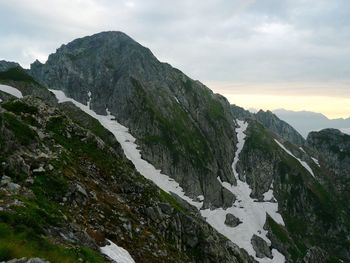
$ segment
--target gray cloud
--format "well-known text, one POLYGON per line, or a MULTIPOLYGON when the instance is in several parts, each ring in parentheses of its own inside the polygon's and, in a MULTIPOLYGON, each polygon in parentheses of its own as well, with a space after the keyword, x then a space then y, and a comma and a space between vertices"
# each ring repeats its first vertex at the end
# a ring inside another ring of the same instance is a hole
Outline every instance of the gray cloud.
MULTIPOLYGON (((292 82, 315 83, 327 82, 327 87, 319 87, 325 91, 332 92, 329 87, 341 82, 341 88, 337 87, 337 95, 341 89, 345 96, 350 96, 350 90, 343 83, 350 83, 350 65, 348 61, 350 56, 350 2, 346 0, 320 0, 316 2, 311 0, 193 0, 166 1, 156 0, 101 0, 54 0, 50 1, 30 0, 14 0, 0 2, 0 58, 18 61, 26 67, 36 58, 43 59, 61 45, 75 38, 105 30, 117 30, 124 31, 142 44, 150 48, 160 60, 169 62, 194 78, 210 82, 216 81, 254 83, 288 83, 292 82)), ((286 89, 281 86, 280 90, 286 89)))

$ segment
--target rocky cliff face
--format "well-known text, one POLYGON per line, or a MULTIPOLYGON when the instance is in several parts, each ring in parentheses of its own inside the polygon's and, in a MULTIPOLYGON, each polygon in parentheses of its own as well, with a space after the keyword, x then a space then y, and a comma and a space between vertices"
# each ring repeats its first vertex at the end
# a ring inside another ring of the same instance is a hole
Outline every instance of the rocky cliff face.
POLYGON ((274 114, 270 111, 264 111, 260 110, 254 115, 258 121, 262 123, 264 126, 284 139, 292 143, 297 145, 301 145, 305 144, 305 140, 292 126, 285 122, 281 120, 274 114))
POLYGON ((3 97, 0 106, 0 185, 0 260, 36 256, 54 262, 104 262, 109 260, 99 253, 99 247, 104 246, 107 238, 128 250, 136 262, 252 262, 251 258, 234 244, 219 234, 201 219, 198 213, 185 207, 170 195, 162 191, 149 181, 143 178, 126 158, 120 146, 111 133, 106 130, 94 119, 84 113, 70 103, 50 105, 32 95, 21 99, 3 97))
POLYGON ((5 61, 6 60, 0 60, 0 72, 2 72, 6 71, 11 68, 17 68, 21 66, 18 63, 5 61))
POLYGON ((65 91, 66 95, 86 104, 91 91, 91 108, 98 113, 106 114, 106 108, 124 125, 129 127, 142 149, 142 155, 165 173, 173 177, 185 190, 190 196, 194 198, 200 195, 205 195, 205 207, 224 207, 232 203, 234 196, 218 183, 217 178, 234 183, 231 165, 235 146, 234 126, 228 102, 225 98, 214 94, 209 89, 199 82, 191 79, 178 70, 165 63, 160 63, 153 55, 149 49, 143 47, 121 32, 106 32, 76 40, 58 49, 56 53, 51 55, 45 65, 35 62, 31 67, 31 74, 42 83, 54 89, 59 89, 65 91))
POLYGON ((26 243, 18 250, 5 246, 6 258, 39 256, 48 259, 63 255, 73 262, 78 260, 100 262, 104 260, 97 251, 109 239, 128 250, 137 262, 253 262, 252 257, 221 235, 217 231, 244 247, 256 260, 264 262, 284 261, 291 262, 338 262, 350 260, 349 250, 350 216, 347 201, 348 178, 346 172, 348 168, 348 137, 333 131, 311 134, 306 144, 294 129, 268 112, 252 114, 237 106, 230 106, 226 100, 167 64, 159 62, 149 51, 121 32, 106 32, 76 40, 60 48, 43 64, 36 62, 32 65, 29 76, 19 68, 7 68, 0 76, 0 82, 13 86, 30 96, 19 100, 0 92, 1 135, 0 140, 2 169, 0 201, 0 232, 17 244, 20 238, 16 233, 25 233, 26 243), (193 202, 205 201, 198 211, 176 195, 169 195, 141 176, 124 156, 124 142, 117 143, 115 134, 105 130, 95 118, 96 113, 103 115, 112 113, 118 121, 128 127, 141 147, 142 157, 177 181, 193 202), (64 91, 66 95, 88 106, 93 112, 89 116, 70 103, 58 104, 52 94, 43 86, 64 91), (19 253, 29 247, 36 247, 35 254, 19 253), (49 255, 39 248, 42 243, 49 247, 49 255), (216 231, 205 222, 201 216, 214 227, 216 231), (70 254, 67 247, 76 252, 70 254), (34 233, 35 241, 29 238, 34 233))
POLYGON ((235 118, 242 119, 252 119, 260 122, 263 126, 283 139, 292 143, 300 146, 305 144, 305 140, 291 125, 284 121, 278 118, 275 114, 270 111, 266 111, 260 110, 256 113, 252 113, 236 105, 231 105, 231 112, 235 118))
MULTIPOLYGON (((269 217, 264 227, 269 230, 269 237, 272 242, 272 247, 278 248, 290 261, 295 262, 305 257, 309 258, 318 257, 310 255, 314 252, 321 251, 326 259, 318 262, 327 262, 338 257, 349 261, 349 238, 348 234, 350 229, 349 218, 350 213, 339 197, 335 193, 329 181, 331 173, 327 166, 320 160, 320 167, 316 158, 323 155, 314 155, 315 151, 305 146, 301 148, 279 138, 255 120, 251 120, 248 129, 246 142, 241 154, 241 161, 238 165, 243 177, 253 189, 251 195, 262 203, 264 199, 264 193, 272 188, 279 205, 279 210, 285 222, 285 227, 280 226, 269 217), (316 249, 306 250, 314 245, 316 249), (275 141, 280 140, 284 145, 275 141)), ((320 145, 316 138, 318 134, 312 134, 309 139, 309 144, 313 143, 320 145)), ((339 144, 334 141, 327 146, 339 144)), ((341 147, 346 145, 340 143, 341 147)), ((321 150, 322 146, 317 148, 321 150)))
POLYGON ((335 188, 337 193, 342 199, 346 207, 350 209, 350 205, 348 201, 350 197, 350 136, 346 134, 342 133, 338 130, 334 129, 325 129, 318 132, 312 132, 308 135, 307 140, 308 146, 312 148, 318 152, 318 157, 321 163, 331 172, 329 176, 331 177, 332 184, 335 188))

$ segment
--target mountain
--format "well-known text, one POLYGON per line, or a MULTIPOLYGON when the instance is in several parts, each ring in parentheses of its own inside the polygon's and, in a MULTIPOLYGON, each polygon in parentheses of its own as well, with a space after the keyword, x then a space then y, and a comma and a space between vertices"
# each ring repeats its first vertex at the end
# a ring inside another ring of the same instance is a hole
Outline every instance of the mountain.
POLYGON ((273 111, 274 115, 275 114, 281 119, 292 125, 294 128, 300 132, 305 139, 310 131, 318 131, 322 129, 329 128, 341 129, 344 133, 349 133, 350 125, 350 118, 345 119, 341 118, 337 119, 328 119, 327 117, 320 113, 311 112, 307 111, 290 111, 282 109, 278 109, 273 111))
POLYGON ((182 186, 187 194, 193 198, 203 195, 205 199, 205 207, 213 207, 226 206, 233 201, 233 195, 220 185, 216 177, 233 182, 234 178, 230 164, 233 156, 235 146, 234 127, 230 113, 229 103, 221 96, 213 94, 210 90, 198 81, 194 81, 178 70, 165 63, 160 63, 147 48, 142 46, 123 33, 119 32, 105 32, 88 37, 81 38, 59 48, 55 54, 50 55, 46 64, 34 63, 31 68, 32 75, 50 88, 63 90, 69 97, 86 104, 89 98, 88 94, 91 92, 91 109, 100 114, 106 114, 106 108, 110 111, 120 123, 128 127, 132 133, 137 139, 142 151, 143 158, 152 162, 166 174, 172 174, 173 178, 182 186))
POLYGON ((5 72, 9 69, 14 68, 20 68, 20 65, 18 63, 5 61, 6 60, 0 60, 0 70, 1 72, 5 72))
POLYGON ((305 141, 301 135, 290 125, 286 122, 283 121, 279 119, 276 115, 269 111, 263 112, 265 111, 259 110, 255 115, 258 121, 259 121, 266 127, 286 140, 291 142, 297 145, 303 145, 305 141))
POLYGON ((350 197, 350 135, 345 134, 335 129, 325 129, 318 132, 312 132, 308 134, 307 140, 307 144, 312 148, 316 150, 321 154, 324 164, 332 171, 331 175, 332 183, 335 188, 337 193, 342 197, 344 205, 350 208, 350 205, 348 201, 350 197))
MULTIPOLYGON (((124 257, 130 262, 332 262, 349 261, 350 209, 345 202, 348 179, 338 172, 347 165, 341 154, 323 151, 316 139, 304 140, 291 126, 270 112, 249 113, 238 106, 230 105, 224 97, 211 92, 208 88, 167 64, 159 62, 149 50, 121 32, 104 32, 76 40, 60 47, 45 64, 35 61, 28 72, 16 67, 6 69, 0 82, 0 108, 2 127, 1 133, 2 183, 5 192, 0 195, 6 202, 0 202, 1 238, 12 242, 0 242, 0 260, 37 256, 55 262, 80 260, 97 262, 124 257), (333 178, 343 178, 335 183, 333 178)), ((323 147, 334 149, 343 140, 330 135, 323 147)))
POLYGON ((284 139, 284 140, 289 141, 297 145, 301 145, 305 144, 305 139, 290 125, 286 122, 278 118, 275 114, 270 111, 266 111, 260 110, 253 113, 250 111, 248 111, 243 108, 236 105, 231 105, 231 111, 233 115, 237 118, 244 119, 253 119, 261 123, 261 124, 272 132, 284 139))
MULTIPOLYGON (((108 252, 108 240, 118 240, 118 245, 127 248, 136 262, 252 262, 246 253, 220 235, 203 221, 197 211, 183 205, 173 197, 160 189, 137 172, 133 164, 127 159, 121 146, 112 133, 104 128, 98 121, 82 111, 72 103, 47 102, 33 94, 17 99, 13 96, 1 94, 2 102, 0 106, 1 136, 0 144, 2 165, 0 169, 1 176, 0 245, 0 261, 18 257, 40 256, 53 262, 104 262, 108 259, 99 254, 99 248, 108 252)), ((13 81, 12 86, 17 90, 23 90, 35 84, 13 81)))

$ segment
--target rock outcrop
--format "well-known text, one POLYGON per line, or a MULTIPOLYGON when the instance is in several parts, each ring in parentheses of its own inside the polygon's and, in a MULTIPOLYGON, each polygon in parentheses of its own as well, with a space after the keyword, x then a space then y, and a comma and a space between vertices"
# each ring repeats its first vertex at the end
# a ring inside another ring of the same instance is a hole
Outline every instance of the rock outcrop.
POLYGON ((225 222, 224 223, 229 226, 231 227, 235 227, 239 225, 241 223, 242 223, 239 218, 238 218, 232 214, 228 213, 229 214, 226 214, 225 222))
POLYGON ((338 195, 343 201, 343 205, 349 209, 350 209, 350 204, 348 201, 350 198, 350 135, 345 134, 335 129, 325 129, 318 132, 311 132, 307 138, 307 143, 310 148, 316 150, 317 154, 315 157, 318 163, 320 163, 327 168, 330 172, 329 176, 331 177, 329 183, 331 188, 334 188, 338 195))
POLYGON ((261 123, 267 128, 278 135, 285 140, 290 142, 296 145, 304 145, 305 143, 305 139, 290 125, 284 121, 279 119, 277 116, 270 111, 264 111, 260 110, 254 115, 257 120, 261 123))
POLYGON ((251 242, 255 251, 256 251, 256 255, 258 258, 262 258, 266 257, 268 258, 272 258, 272 254, 271 249, 265 240, 260 237, 256 235, 253 235, 251 242))
MULTIPOLYGON (((99 247, 104 246, 107 238, 128 250, 136 262, 254 262, 247 253, 218 233, 205 222, 198 213, 184 207, 170 195, 162 191, 151 182, 143 178, 125 156, 119 144, 111 133, 104 129, 96 120, 82 112, 70 103, 66 103, 52 107, 41 100, 32 96, 27 96, 22 99, 10 99, 0 103, 0 161, 1 198, 0 207, 0 249, 7 252, 0 254, 0 260, 10 260, 15 257, 19 258, 29 251, 39 257, 44 257, 53 262, 102 262, 106 260, 99 252, 99 247), (8 246, 4 240, 13 240, 9 243, 17 246, 8 246)), ((20 259, 13 262, 38 262, 33 259, 20 259)))
POLYGON ((117 119, 121 123, 129 128, 141 147, 143 157, 161 170, 175 179, 183 187, 187 194, 194 198, 200 195, 205 195, 205 207, 224 207, 231 204, 234 196, 218 183, 217 177, 235 184, 231 166, 235 149, 235 141, 234 126, 229 104, 225 98, 214 93, 198 81, 194 81, 178 70, 165 63, 159 62, 153 55, 150 50, 142 46, 123 33, 119 32, 104 32, 92 36, 81 38, 59 48, 56 53, 49 56, 48 61, 44 64, 36 62, 31 65, 31 74, 43 84, 53 89, 63 90, 67 96, 85 104, 90 100, 89 96, 91 92, 91 108, 99 114, 106 114, 107 108, 117 119))

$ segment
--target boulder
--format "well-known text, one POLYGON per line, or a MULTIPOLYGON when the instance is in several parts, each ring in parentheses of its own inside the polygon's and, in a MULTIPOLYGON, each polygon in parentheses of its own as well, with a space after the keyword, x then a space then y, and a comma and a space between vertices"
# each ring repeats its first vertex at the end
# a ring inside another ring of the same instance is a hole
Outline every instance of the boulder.
POLYGON ((273 256, 271 250, 271 249, 265 240, 260 237, 254 234, 251 240, 251 243, 256 253, 256 257, 261 258, 267 257, 269 258, 273 258, 273 256))
POLYGON ((233 214, 227 213, 229 214, 226 214, 225 224, 228 226, 232 227, 236 227, 238 225, 242 223, 239 218, 235 217, 233 214))

